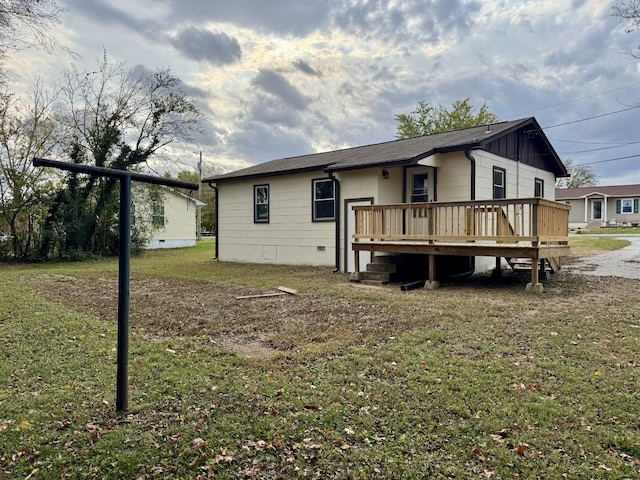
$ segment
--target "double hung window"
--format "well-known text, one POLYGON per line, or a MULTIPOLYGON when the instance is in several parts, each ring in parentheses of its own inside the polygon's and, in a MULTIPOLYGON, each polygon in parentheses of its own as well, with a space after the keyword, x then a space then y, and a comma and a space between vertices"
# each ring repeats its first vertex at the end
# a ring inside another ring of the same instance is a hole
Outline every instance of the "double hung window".
POLYGON ((269 185, 254 185, 254 223, 269 223, 269 185))
POLYGON ((312 219, 314 221, 331 221, 335 220, 335 207, 336 199, 335 184, 333 179, 314 179, 312 182, 312 202, 313 206, 312 219))

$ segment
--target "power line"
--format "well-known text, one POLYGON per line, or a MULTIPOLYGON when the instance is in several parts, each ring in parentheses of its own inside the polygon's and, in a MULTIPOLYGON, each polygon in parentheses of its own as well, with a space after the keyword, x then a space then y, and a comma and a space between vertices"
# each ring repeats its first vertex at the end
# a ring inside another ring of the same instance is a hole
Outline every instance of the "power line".
POLYGON ((568 152, 563 152, 560 154, 565 155, 576 154, 592 152, 597 151, 607 150, 624 147, 632 145, 636 145, 640 143, 640 141, 634 141, 636 142, 631 142, 619 144, 613 144, 603 147, 568 152))
POLYGON ((569 140, 557 139, 553 139, 549 138, 550 141, 555 142, 559 142, 574 143, 579 144, 600 145, 608 145, 612 146, 619 145, 621 144, 618 142, 597 142, 581 141, 569 140))
POLYGON ((544 129, 549 129, 561 126, 564 126, 582 122, 585 121, 604 117, 640 108, 640 104, 635 106, 616 111, 598 115, 584 118, 559 124, 549 126, 541 127, 544 129))
POLYGON ((580 165, 591 165, 595 164, 611 162, 615 161, 624 160, 626 159, 640 157, 640 154, 635 154, 637 155, 632 155, 628 156, 620 157, 592 162, 584 163, 580 165))
MULTIPOLYGON (((590 95, 559 103, 524 112, 519 113, 514 115, 514 117, 518 117, 526 114, 538 112, 544 110, 561 106, 592 98, 602 95, 612 93, 634 87, 640 85, 640 82, 634 84, 602 92, 597 93, 590 95)), ((630 63, 636 63, 635 61, 630 63)))

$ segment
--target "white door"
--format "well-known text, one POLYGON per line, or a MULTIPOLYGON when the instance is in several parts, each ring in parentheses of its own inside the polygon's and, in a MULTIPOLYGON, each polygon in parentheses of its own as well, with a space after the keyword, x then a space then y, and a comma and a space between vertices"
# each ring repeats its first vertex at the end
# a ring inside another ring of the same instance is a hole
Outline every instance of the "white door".
MULTIPOLYGON (((346 200, 347 220, 347 226, 346 230, 347 238, 347 250, 345 253, 347 260, 347 273, 351 273, 355 272, 355 256, 352 248, 353 240, 353 235, 355 232, 355 226, 356 220, 355 213, 352 208, 353 206, 366 205, 372 205, 372 200, 346 200)), ((360 255, 359 260, 360 269, 364 270, 367 264, 371 262, 372 252, 361 251, 359 254, 360 255)), ((359 242, 368 241, 367 239, 360 239, 359 242)))

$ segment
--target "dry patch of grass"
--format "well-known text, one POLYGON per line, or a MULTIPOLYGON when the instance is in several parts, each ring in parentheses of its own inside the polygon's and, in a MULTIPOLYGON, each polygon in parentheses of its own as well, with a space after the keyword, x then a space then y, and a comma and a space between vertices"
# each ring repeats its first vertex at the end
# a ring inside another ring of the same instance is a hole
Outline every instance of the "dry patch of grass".
POLYGON ((88 264, 0 271, 0 478, 334 478, 600 478, 604 479, 637 478, 640 474, 640 438, 637 413, 640 408, 640 311, 637 300, 640 281, 561 274, 547 281, 542 296, 524 293, 527 276, 509 275, 498 281, 484 275, 445 284, 437 291, 400 291, 399 286, 363 287, 325 269, 242 265, 210 262, 206 251, 148 255, 135 261, 131 289, 130 412, 114 412, 116 285, 113 264, 88 264), (272 291, 280 284, 299 289, 299 295, 239 300, 235 297, 272 291))

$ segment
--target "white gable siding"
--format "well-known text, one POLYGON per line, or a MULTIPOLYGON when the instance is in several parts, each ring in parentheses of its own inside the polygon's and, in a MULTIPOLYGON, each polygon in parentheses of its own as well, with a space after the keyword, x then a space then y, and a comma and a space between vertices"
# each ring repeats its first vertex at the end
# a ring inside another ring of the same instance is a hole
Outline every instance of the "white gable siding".
POLYGON ((476 160, 476 199, 480 200, 493 198, 493 168, 498 167, 506 170, 506 198, 530 198, 535 196, 535 178, 544 180, 544 198, 555 201, 555 177, 553 173, 533 167, 480 150, 474 150, 471 154, 476 160))
POLYGON ((235 261, 240 262, 331 266, 335 264, 335 222, 312 222, 312 179, 328 177, 323 171, 309 173, 271 177, 233 182, 226 182, 219 185, 218 195, 219 207, 219 238, 218 253, 220 261, 235 261), (254 185, 269 184, 269 223, 254 223, 254 185))
MULTIPOLYGON (((151 237, 145 248, 151 249, 160 248, 171 248, 195 246, 196 242, 196 205, 194 201, 184 196, 167 189, 163 193, 164 212, 165 226, 159 229, 153 229, 151 232, 151 237)), ((142 209, 148 217, 150 214, 150 209, 142 209)), ((139 219, 150 224, 151 218, 139 219)))

